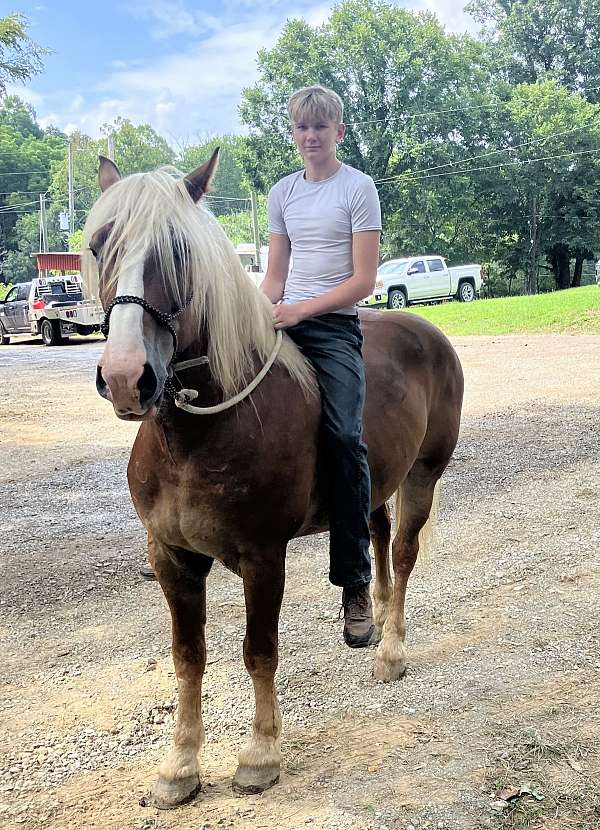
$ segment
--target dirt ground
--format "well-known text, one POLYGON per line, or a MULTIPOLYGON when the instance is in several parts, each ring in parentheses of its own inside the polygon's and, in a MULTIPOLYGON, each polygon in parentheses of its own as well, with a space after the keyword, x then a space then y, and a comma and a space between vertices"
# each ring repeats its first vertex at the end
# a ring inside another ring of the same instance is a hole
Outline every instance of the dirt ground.
POLYGON ((278 683, 284 726, 282 783, 260 797, 235 798, 230 787, 238 750, 252 723, 252 693, 241 658, 244 616, 241 583, 222 568, 214 568, 209 580, 208 665, 203 695, 207 742, 203 752, 203 791, 193 803, 174 812, 158 813, 147 800, 157 765, 171 739, 176 698, 167 607, 156 584, 139 580, 136 567, 144 561, 144 536, 129 501, 124 469, 137 426, 119 422, 94 390, 94 368, 102 343, 92 341, 51 349, 27 342, 0 349, 0 635, 3 715, 0 736, 0 827, 188 830, 250 827, 277 830, 432 830, 436 828, 528 828, 591 830, 600 826, 600 336, 458 337, 454 341, 467 377, 461 440, 444 480, 436 550, 431 564, 418 566, 408 586, 410 668, 404 680, 384 686, 371 678, 374 650, 350 651, 342 644, 338 592, 326 582, 327 541, 324 535, 290 544, 278 683))

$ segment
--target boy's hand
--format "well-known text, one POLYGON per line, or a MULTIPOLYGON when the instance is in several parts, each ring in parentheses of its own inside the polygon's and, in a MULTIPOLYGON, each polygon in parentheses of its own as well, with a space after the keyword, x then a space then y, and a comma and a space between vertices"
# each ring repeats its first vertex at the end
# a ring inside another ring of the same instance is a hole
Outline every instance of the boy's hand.
POLYGON ((275 329, 284 329, 295 325, 301 321, 307 316, 304 312, 302 303, 294 303, 292 304, 279 304, 273 306, 273 320, 275 329))

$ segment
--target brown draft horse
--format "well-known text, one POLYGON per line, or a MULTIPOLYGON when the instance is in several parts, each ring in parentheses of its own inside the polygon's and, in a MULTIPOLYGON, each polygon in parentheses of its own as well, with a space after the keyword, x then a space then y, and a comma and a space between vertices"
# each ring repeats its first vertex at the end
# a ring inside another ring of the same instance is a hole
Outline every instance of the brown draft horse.
MULTIPOLYGON (((216 167, 217 155, 185 178, 169 168, 123 178, 110 160, 100 158, 99 178, 102 194, 89 215, 84 234, 84 274, 97 281, 110 326, 106 346, 97 370, 98 393, 111 401, 118 417, 142 421, 130 458, 127 478, 135 507, 149 535, 152 563, 172 614, 172 652, 178 681, 179 705, 173 748, 160 766, 154 796, 157 807, 170 808, 191 799, 200 787, 198 753, 203 740, 201 687, 205 664, 205 581, 215 558, 243 579, 247 620, 243 657, 254 687, 256 710, 250 743, 241 751, 233 785, 237 792, 261 792, 279 778, 281 721, 274 682, 278 659, 278 619, 283 592, 286 546, 292 538, 327 529, 316 476, 320 405, 312 372, 285 334, 272 367, 250 397, 221 411, 195 415, 175 404, 176 380, 196 392, 177 396, 178 404, 211 407, 230 400, 244 390, 278 350, 270 303, 251 281, 218 223, 200 203, 216 167)), ((383 632, 375 655, 374 676, 381 681, 397 680, 405 672, 405 591, 419 548, 419 535, 428 523, 437 483, 451 457, 458 437, 463 389, 462 369, 451 344, 434 326, 409 313, 366 312, 362 316, 368 391, 364 422, 372 481, 372 535, 376 568, 374 595, 376 622, 383 632), (400 507, 392 550, 394 581, 389 570, 390 515, 386 501, 396 493, 400 507)))

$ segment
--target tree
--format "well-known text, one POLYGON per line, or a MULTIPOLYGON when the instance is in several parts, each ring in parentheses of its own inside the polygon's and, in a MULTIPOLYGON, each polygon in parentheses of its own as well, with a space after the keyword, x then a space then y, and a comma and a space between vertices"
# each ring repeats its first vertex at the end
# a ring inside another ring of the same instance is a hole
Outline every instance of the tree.
MULTIPOLYGON (((115 161, 123 175, 152 170, 162 165, 173 164, 174 152, 165 140, 149 124, 134 125, 127 119, 119 118, 111 125, 103 125, 101 132, 107 137, 95 140, 80 132, 73 133, 70 137, 73 156, 73 179, 75 214, 75 228, 82 227, 87 214, 100 194, 97 180, 98 162, 98 154, 107 155, 108 151, 107 136, 112 135, 115 154, 115 161)), ((54 167, 50 191, 53 199, 64 203, 68 190, 68 163, 66 153, 54 167)))
MULTIPOLYGON (((233 213, 223 214, 216 217, 223 227, 230 241, 235 245, 254 242, 252 216, 249 203, 246 210, 238 211, 233 213)), ((261 244, 267 243, 268 235, 268 227, 266 203, 266 196, 259 195, 257 199, 257 210, 259 229, 259 233, 261 244)))
POLYGON ((592 102, 600 102, 600 55, 598 51, 600 36, 600 6, 596 0, 472 0, 465 8, 475 19, 485 26, 484 32, 495 56, 497 68, 513 83, 533 83, 552 77, 573 92, 585 89, 585 96, 592 102))
POLYGON ((339 153, 342 160, 370 174, 378 185, 384 218, 384 240, 387 253, 396 254, 409 249, 440 251, 458 259, 479 236, 474 230, 480 212, 472 189, 457 177, 433 180, 411 176, 410 171, 444 167, 461 159, 479 140, 480 128, 490 96, 488 49, 469 38, 448 35, 432 14, 413 14, 381 0, 347 0, 335 8, 325 25, 314 28, 302 20, 289 21, 273 49, 258 52, 259 82, 243 92, 241 116, 251 130, 245 144, 243 162, 246 173, 257 189, 264 193, 279 177, 299 168, 300 162, 291 141, 286 108, 287 97, 296 88, 318 82, 335 89, 345 102, 345 121, 350 124, 339 153))
POLYGON ((600 248, 600 205, 596 196, 600 177, 600 108, 552 81, 542 83, 517 85, 505 106, 497 109, 489 121, 489 146, 513 147, 511 151, 488 157, 490 165, 498 165, 496 170, 475 172, 473 181, 488 219, 488 231, 483 238, 493 257, 527 271, 526 291, 536 291, 538 255, 543 253, 550 263, 557 289, 571 286, 570 259, 576 258, 576 272, 580 274, 584 259, 600 248))
POLYGON ((248 197, 250 186, 241 162, 241 155, 244 142, 242 136, 228 135, 213 137, 195 145, 189 145, 184 148, 176 163, 181 170, 186 173, 190 172, 208 160, 216 148, 220 148, 218 169, 211 190, 212 196, 209 200, 211 210, 218 216, 225 214, 240 212, 240 200, 248 197))
MULTIPOLYGON (((5 277, 13 283, 23 282, 37 276, 37 268, 35 258, 31 255, 39 250, 39 213, 35 211, 22 215, 17 221, 15 229, 15 248, 5 255, 3 266, 5 277)), ((47 214, 48 248, 52 251, 61 251, 67 249, 67 238, 60 232, 58 219, 59 207, 50 205, 47 214)))
MULTIPOLYGON (((37 123, 34 109, 14 96, 6 96, 0 103, 0 250, 5 254, 19 249, 25 242, 23 235, 17 228, 19 219, 33 212, 37 215, 40 193, 45 193, 49 188, 53 166, 66 155, 66 137, 54 129, 42 130, 37 123)), ((30 273, 25 265, 28 255, 38 246, 36 241, 34 248, 22 249, 24 259, 16 267, 20 274, 30 273)), ((5 269, 5 273, 12 279, 12 274, 5 269)), ((57 200, 55 207, 59 211, 60 205, 57 200)))
POLYGON ((49 52, 32 41, 27 34, 27 19, 21 14, 17 13, 0 18, 0 98, 6 94, 6 84, 10 82, 18 82, 23 83, 42 71, 42 57, 49 52))

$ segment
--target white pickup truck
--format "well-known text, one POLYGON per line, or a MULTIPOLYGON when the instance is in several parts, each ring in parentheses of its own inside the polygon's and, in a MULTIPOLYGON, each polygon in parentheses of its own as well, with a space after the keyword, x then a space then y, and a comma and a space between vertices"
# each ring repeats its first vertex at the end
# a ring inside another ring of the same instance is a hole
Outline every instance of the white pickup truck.
POLYGON ((478 296, 483 282, 483 273, 480 265, 474 264, 448 268, 444 259, 439 256, 426 255, 414 257, 390 260, 379 265, 374 293, 358 304, 370 307, 386 307, 392 309, 401 309, 412 303, 424 303, 438 300, 454 298, 464 302, 471 302, 478 296))
POLYGON ((40 336, 45 346, 54 346, 62 344, 69 336, 75 334, 88 335, 99 331, 104 317, 102 308, 96 301, 84 299, 80 275, 65 275, 40 278, 14 286, 0 303, 0 345, 7 345, 12 337, 21 335, 40 336))

